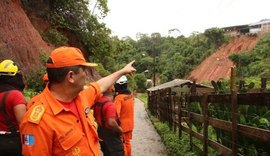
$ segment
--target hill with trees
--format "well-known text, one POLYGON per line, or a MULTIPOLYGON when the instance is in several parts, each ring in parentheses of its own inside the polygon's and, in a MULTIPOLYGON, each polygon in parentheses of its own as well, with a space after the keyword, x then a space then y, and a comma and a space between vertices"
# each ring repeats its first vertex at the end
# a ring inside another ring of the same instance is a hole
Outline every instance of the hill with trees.
MULTIPOLYGON (((231 59, 239 69, 239 74, 243 77, 267 75, 269 69, 268 62, 269 43, 267 37, 263 36, 259 38, 252 36, 248 37, 232 38, 226 35, 222 29, 218 28, 210 28, 201 33, 195 32, 188 37, 181 35, 177 37, 167 36, 161 36, 160 33, 144 34, 138 33, 136 41, 129 37, 119 39, 117 36, 111 36, 111 31, 99 20, 107 15, 109 9, 107 6, 107 1, 101 0, 94 1, 82 0, 73 1, 57 0, 1 0, 0 7, 1 12, 0 17, 1 22, 0 33, 0 59, 12 59, 19 63, 26 75, 27 82, 29 87, 39 91, 41 87, 40 77, 45 72, 43 64, 47 58, 49 53, 53 48, 61 46, 72 46, 79 47, 83 52, 87 60, 100 64, 96 69, 99 74, 92 70, 92 75, 96 80, 99 76, 105 76, 121 67, 128 62, 135 59, 136 63, 137 72, 134 77, 129 77, 131 88, 140 91, 145 91, 146 88, 151 86, 150 82, 147 86, 145 82, 148 79, 155 80, 155 84, 159 84, 167 82, 177 78, 187 79, 186 78, 194 79, 200 82, 206 80, 223 78, 227 76, 228 70, 221 70, 223 66, 229 67, 234 64, 228 59, 231 59), (208 66, 203 66, 210 55, 208 66), (206 79, 200 73, 209 74, 206 79), (258 43, 264 44, 255 46, 258 43), (255 45, 254 50, 250 51, 255 45), (227 61, 223 61, 225 57, 227 61), (218 63, 213 63, 218 60, 218 63)), ((181 30, 173 29, 170 32, 181 30)))

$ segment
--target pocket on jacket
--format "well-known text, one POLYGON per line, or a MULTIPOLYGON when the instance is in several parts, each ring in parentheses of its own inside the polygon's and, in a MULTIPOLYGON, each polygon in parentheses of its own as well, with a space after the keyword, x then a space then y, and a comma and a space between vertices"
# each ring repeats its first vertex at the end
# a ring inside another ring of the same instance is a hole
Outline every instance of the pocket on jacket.
POLYGON ((80 141, 83 137, 83 136, 82 132, 81 132, 73 127, 74 128, 71 128, 67 131, 61 136, 59 138, 59 142, 62 147, 64 150, 68 150, 80 141))

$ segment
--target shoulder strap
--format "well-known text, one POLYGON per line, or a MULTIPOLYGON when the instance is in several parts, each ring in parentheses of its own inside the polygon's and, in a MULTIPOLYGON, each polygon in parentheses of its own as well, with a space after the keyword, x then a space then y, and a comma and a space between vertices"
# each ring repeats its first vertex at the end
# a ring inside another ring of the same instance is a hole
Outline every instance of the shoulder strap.
POLYGON ((5 92, 2 98, 1 104, 1 108, 0 108, 3 113, 7 123, 8 123, 8 126, 10 130, 12 133, 16 133, 16 129, 12 123, 9 117, 8 116, 8 115, 5 108, 6 103, 6 99, 7 95, 11 92, 10 91, 6 91, 8 92, 5 92))
POLYGON ((101 126, 104 127, 105 125, 105 120, 103 112, 103 107, 106 103, 110 102, 108 99, 107 101, 101 102, 96 102, 95 104, 100 106, 100 110, 101 120, 101 126))

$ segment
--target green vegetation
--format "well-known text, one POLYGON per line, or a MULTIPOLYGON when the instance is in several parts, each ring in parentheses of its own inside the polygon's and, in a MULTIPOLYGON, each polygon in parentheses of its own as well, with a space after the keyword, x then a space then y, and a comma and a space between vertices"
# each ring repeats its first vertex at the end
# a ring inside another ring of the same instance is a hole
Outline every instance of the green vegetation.
MULTIPOLYGON (((35 67, 33 68, 33 72, 30 74, 25 76, 26 79, 27 89, 26 93, 30 93, 26 95, 35 95, 37 93, 41 92, 44 88, 44 84, 42 78, 45 73, 46 73, 46 69, 45 66, 41 66, 43 67, 35 67)), ((45 65, 46 62, 49 56, 45 53, 42 53, 40 57, 40 62, 45 65)))
MULTIPOLYGON (((121 67, 125 63, 134 59, 137 61, 135 65, 138 74, 144 74, 147 79, 152 79, 155 71, 156 76, 160 81, 162 83, 172 80, 176 78, 183 78, 187 76, 193 69, 214 51, 222 43, 226 42, 226 38, 222 30, 217 28, 212 28, 201 34, 194 34, 187 38, 182 36, 175 38, 169 36, 167 37, 163 37, 158 33, 154 33, 149 36, 145 34, 139 34, 137 37, 137 41, 133 40, 130 38, 126 38, 122 40, 115 40, 116 44, 115 49, 116 53, 112 55, 114 59, 117 63, 116 67, 121 67), (212 43, 211 41, 215 38, 219 38, 218 42, 212 43)), ((143 88, 145 86, 140 85, 139 88, 143 88)))
POLYGON ((168 125, 165 123, 160 122, 159 120, 152 116, 150 116, 150 118, 153 124, 157 131, 160 135, 164 144, 166 147, 169 156, 195 156, 199 155, 195 152, 190 151, 189 140, 189 136, 185 134, 184 133, 180 139, 177 134, 169 129, 168 125))
POLYGON ((27 102, 34 96, 38 93, 36 92, 31 89, 25 89, 23 92, 23 93, 25 97, 27 102))
POLYGON ((48 42, 57 46, 64 45, 68 42, 68 38, 63 35, 60 33, 55 29, 51 29, 49 30, 44 32, 43 37, 44 35, 44 37, 48 42))
MULTIPOLYGON (((168 153, 168 155, 173 156, 193 156, 198 155, 194 152, 192 152, 190 151, 189 142, 189 136, 185 134, 184 133, 180 139, 176 132, 174 132, 170 130, 167 124, 165 123, 160 122, 158 119, 151 115, 149 111, 147 111, 149 117, 155 128, 161 137, 164 144, 168 153)), ((145 94, 138 94, 137 98, 138 98, 142 101, 143 101, 146 108, 147 102, 147 94, 143 93, 145 94)))
POLYGON ((28 0, 24 4, 28 10, 32 11, 36 10, 37 14, 49 22, 50 26, 43 34, 43 37, 51 43, 57 46, 68 44, 72 46, 79 46, 85 53, 91 62, 96 62, 103 66, 98 67, 98 71, 104 76, 122 67, 128 62, 132 60, 136 60, 137 74, 129 79, 135 82, 130 88, 139 92, 144 92, 150 83, 146 84, 146 79, 153 79, 154 72, 159 83, 163 83, 178 78, 184 78, 200 63, 213 52, 218 47, 227 40, 222 29, 216 28, 207 29, 204 33, 195 33, 188 37, 182 35, 175 38, 170 36, 162 37, 160 33, 144 34, 137 34, 137 41, 128 37, 120 39, 114 36, 110 36, 111 32, 104 23, 98 21, 106 16, 109 10, 106 0, 98 0, 94 2, 87 0, 68 1, 62 0, 48 0, 38 4, 32 0, 28 0))
POLYGON ((234 54, 229 57, 236 65, 238 70, 237 75, 240 78, 244 78, 255 77, 259 78, 264 77, 270 77, 270 52, 269 54, 270 48, 270 33, 266 33, 260 40, 254 48, 254 49, 249 52, 245 52, 238 54, 234 54))
MULTIPOLYGON (((109 10, 107 4, 107 0, 98 0, 93 2, 88 0, 67 1, 63 0, 53 0, 43 1, 38 3, 33 0, 22 1, 27 10, 34 12, 49 23, 49 28, 42 33, 44 38, 56 46, 59 46, 67 44, 80 47, 91 61, 99 63, 98 71, 103 75, 107 75, 120 68, 128 62, 132 60, 136 60, 136 64, 137 74, 129 79, 135 83, 131 85, 131 89, 140 92, 144 92, 145 88, 152 87, 145 83, 147 78, 153 80, 154 72, 159 84, 167 82, 177 78, 184 78, 199 64, 207 57, 213 53, 217 48, 228 41, 229 37, 224 35, 223 29, 213 28, 208 29, 203 33, 194 33, 188 37, 181 35, 177 37, 165 36, 161 36, 160 33, 145 34, 137 33, 137 40, 127 37, 120 39, 115 36, 111 36, 111 31, 99 20, 106 16, 109 10)), ((233 54, 230 58, 237 64, 238 76, 241 78, 269 76, 270 63, 269 52, 270 46, 269 44, 270 38, 268 33, 250 53, 233 54)))
POLYGON ((141 100, 144 104, 145 108, 148 108, 147 103, 148 95, 145 93, 139 93, 138 95, 137 93, 137 98, 141 100))

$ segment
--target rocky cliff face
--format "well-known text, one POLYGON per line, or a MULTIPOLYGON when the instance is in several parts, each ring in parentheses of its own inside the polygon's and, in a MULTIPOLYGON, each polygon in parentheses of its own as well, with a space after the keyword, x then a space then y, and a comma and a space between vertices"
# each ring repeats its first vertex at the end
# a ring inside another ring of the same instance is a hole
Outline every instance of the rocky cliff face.
POLYGON ((35 28, 34 28, 26 14, 22 8, 19 0, 0 0, 0 60, 7 59, 11 59, 18 63, 19 65, 26 74, 29 74, 33 68, 40 66, 40 54, 46 52, 50 52, 52 48, 45 42, 35 28))
POLYGON ((189 79, 201 83, 199 82, 209 81, 213 80, 216 81, 222 78, 229 78, 230 76, 230 70, 232 66, 234 66, 233 62, 228 58, 230 54, 250 51, 256 44, 259 38, 260 37, 243 35, 244 36, 237 37, 232 40, 228 43, 222 46, 214 53, 209 57, 203 61, 200 65, 193 70, 188 78, 189 79))

